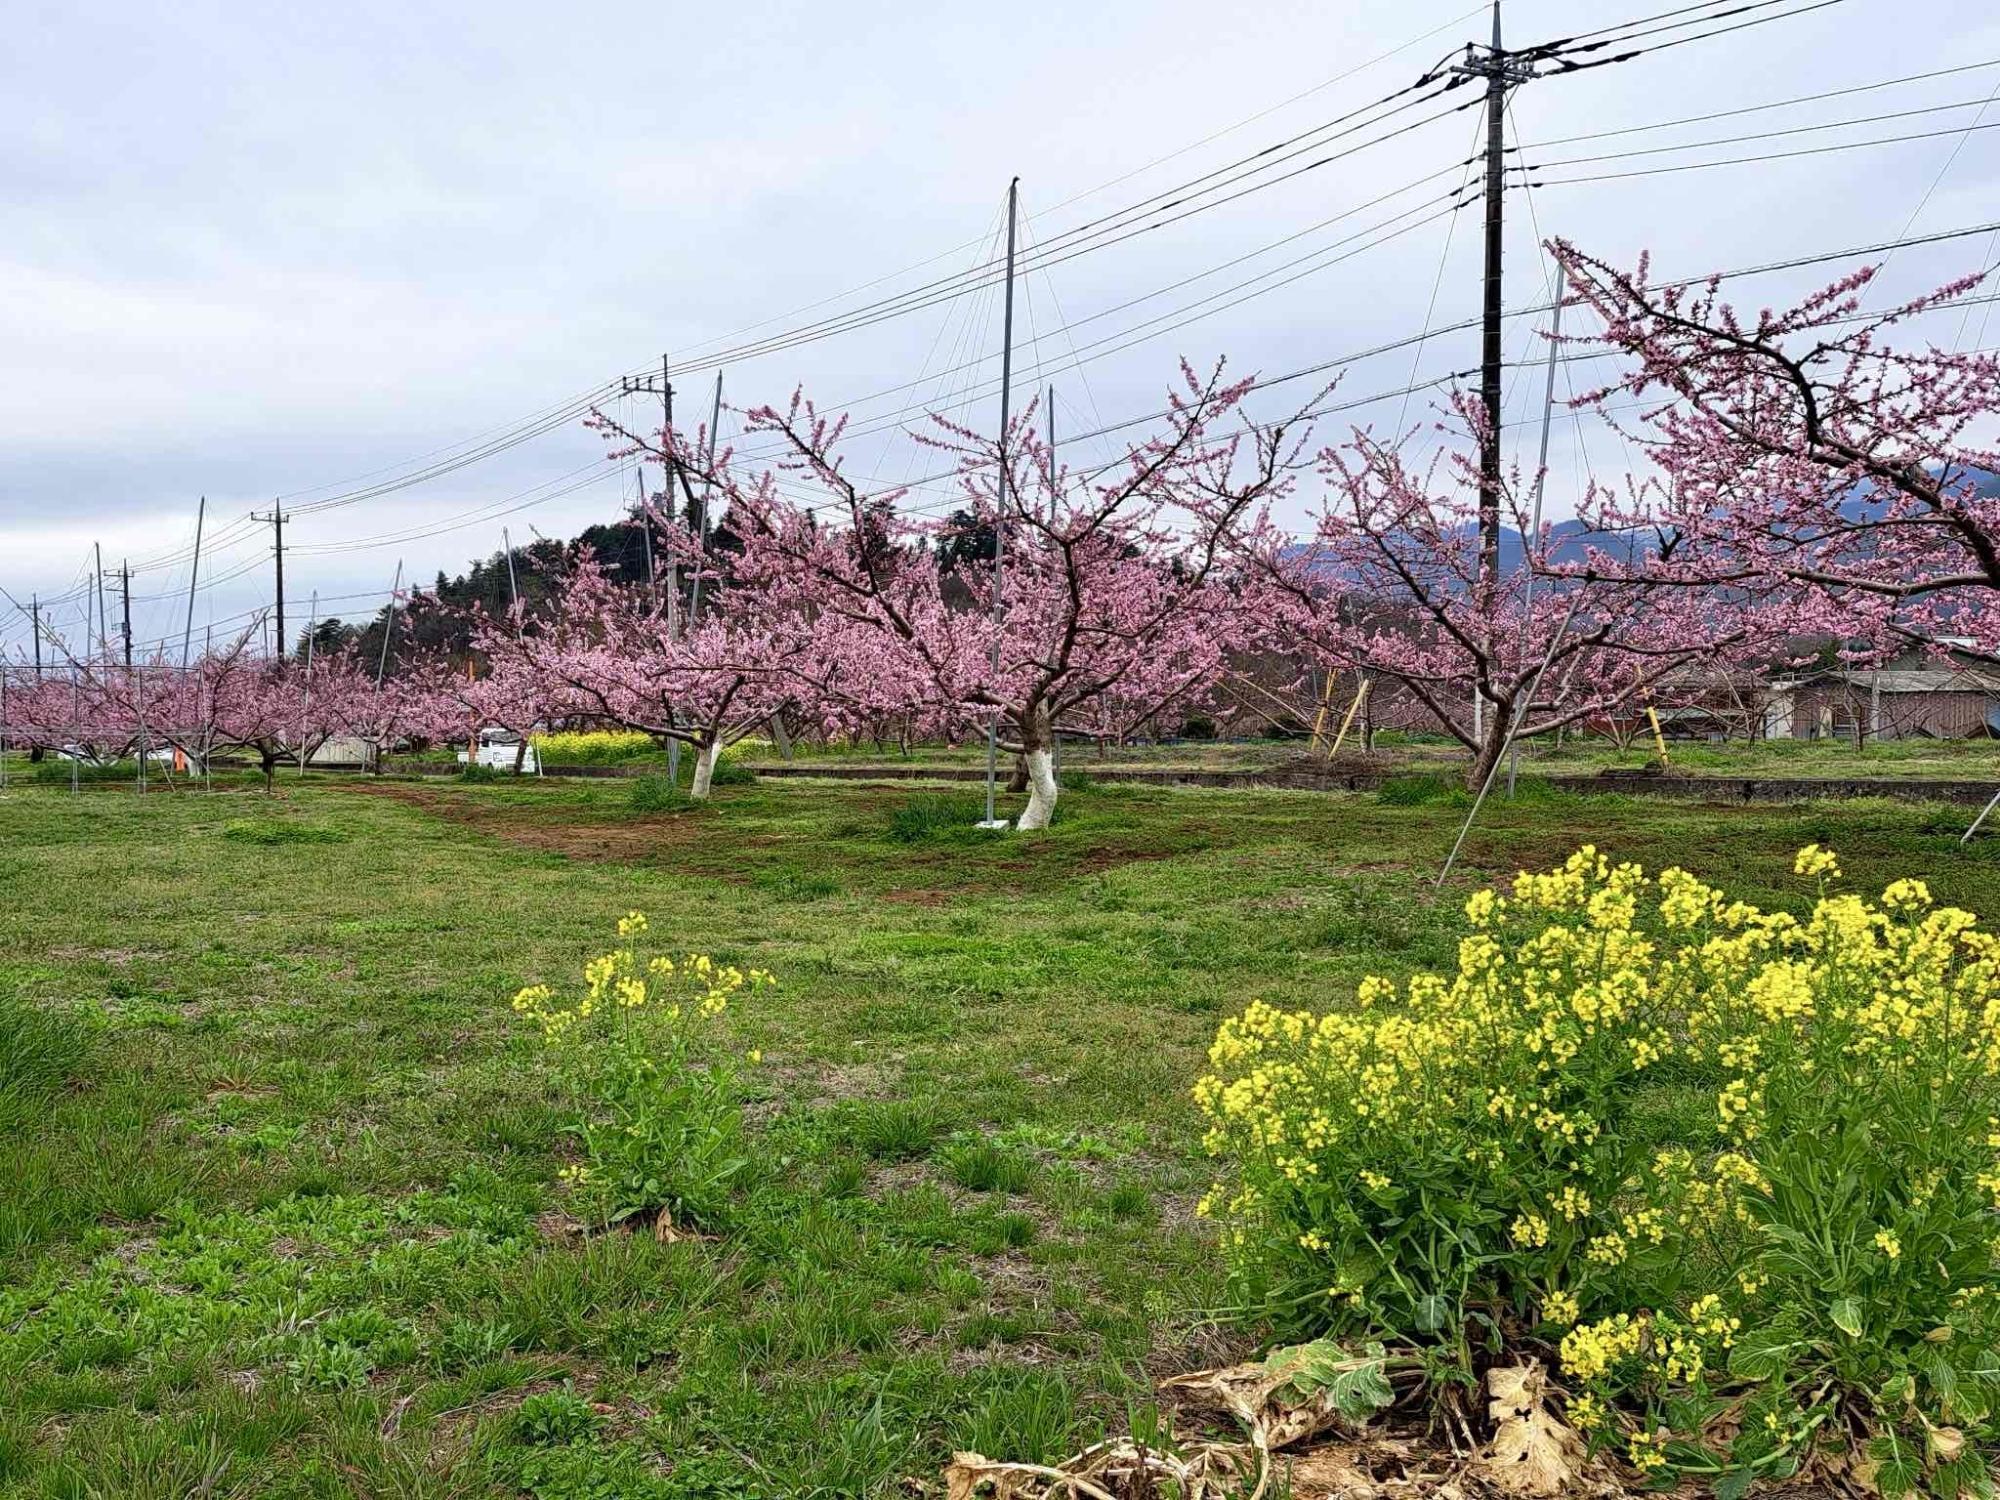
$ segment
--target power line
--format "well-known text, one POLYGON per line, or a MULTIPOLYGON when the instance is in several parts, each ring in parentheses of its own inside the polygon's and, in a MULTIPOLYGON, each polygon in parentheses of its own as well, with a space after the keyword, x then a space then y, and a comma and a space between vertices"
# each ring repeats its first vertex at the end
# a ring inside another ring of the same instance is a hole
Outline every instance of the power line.
POLYGON ((1538 143, 1541 148, 1670 128, 1786 108, 1984 69, 2000 65, 2000 57, 1953 67, 1723 110, 1630 126, 1545 139, 1538 143))
MULTIPOLYGON (((1915 133, 1702 162, 1671 164, 1622 172, 1598 173, 1558 178, 1535 178, 1533 186, 1549 187, 1634 178, 1798 158, 1959 135, 1962 129, 1915 133)), ((1963 132, 2000 128, 2000 120, 1962 127, 1963 132)), ((1607 160, 1655 154, 1652 150, 1597 158, 1607 160)), ((1540 171, 1542 165, 1531 167, 1515 167, 1515 171, 1540 171)))
MULTIPOLYGON (((1789 137, 1956 110, 1985 107, 1992 101, 1990 97, 1774 130, 1609 153, 1542 160, 1510 166, 1513 171, 1537 171, 1547 168, 1634 158, 1789 137)), ((1976 121, 1972 126, 1954 127, 1917 136, 1891 137, 1883 141, 1844 143, 1850 145, 1880 144, 1889 141, 1961 134, 1979 128, 1976 121)))

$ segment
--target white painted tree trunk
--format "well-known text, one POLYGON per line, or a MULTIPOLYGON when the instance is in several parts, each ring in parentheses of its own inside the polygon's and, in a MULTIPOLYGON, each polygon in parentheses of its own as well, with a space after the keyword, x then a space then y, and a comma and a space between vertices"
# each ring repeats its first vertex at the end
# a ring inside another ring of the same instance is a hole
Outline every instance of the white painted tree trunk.
POLYGON ((690 792, 690 801, 706 800, 710 794, 714 768, 722 746, 719 740, 710 743, 701 749, 696 758, 690 792))
POLYGON ((1058 787, 1051 751, 1045 747, 1026 751, 1029 787, 1029 803, 1017 822, 1017 830, 1027 831, 1043 829, 1049 826, 1057 803, 1058 787))

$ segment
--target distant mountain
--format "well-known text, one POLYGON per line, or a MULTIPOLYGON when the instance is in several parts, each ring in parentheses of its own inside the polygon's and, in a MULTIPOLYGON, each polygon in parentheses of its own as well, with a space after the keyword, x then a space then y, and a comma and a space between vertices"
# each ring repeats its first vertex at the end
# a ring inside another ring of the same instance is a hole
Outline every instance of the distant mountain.
MULTIPOLYGON (((1593 547, 1627 567, 1636 566, 1651 547, 1651 533, 1637 530, 1624 533, 1592 535, 1581 521, 1573 519, 1550 525, 1551 560, 1559 564, 1582 565, 1593 547)), ((1525 567, 1525 543, 1519 530, 1503 526, 1500 537, 1499 564, 1502 576, 1511 576, 1525 567)), ((1841 503, 1840 512, 1847 521, 1867 521, 1887 503, 1873 498, 1874 491, 1858 487, 1855 493, 1841 503)), ((2000 498, 2000 472, 1974 471, 1974 491, 1983 498, 2000 498)), ((1297 543, 1284 550, 1287 557, 1297 557, 1310 551, 1310 544, 1297 543)), ((1468 522, 1459 532, 1469 538, 1474 528, 1468 522)), ((1332 577, 1333 567, 1327 562, 1320 570, 1332 577)))

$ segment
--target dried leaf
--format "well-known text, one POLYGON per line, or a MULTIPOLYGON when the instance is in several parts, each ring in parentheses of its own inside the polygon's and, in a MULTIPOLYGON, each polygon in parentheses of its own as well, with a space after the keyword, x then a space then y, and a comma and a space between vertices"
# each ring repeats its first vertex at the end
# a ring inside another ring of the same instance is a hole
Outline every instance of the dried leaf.
POLYGON ((1586 1447, 1576 1432, 1547 1410, 1546 1379, 1539 1364, 1533 1361, 1521 1366, 1491 1369, 1488 1374, 1489 1413, 1495 1428, 1493 1442, 1479 1455, 1478 1468, 1492 1484, 1510 1494, 1524 1496, 1554 1496, 1568 1492, 1577 1478, 1586 1447))
POLYGON ((1249 1431, 1255 1444, 1266 1452, 1285 1448, 1334 1428, 1358 1429, 1373 1412, 1391 1403, 1394 1394, 1385 1374, 1385 1351, 1376 1343, 1357 1356, 1328 1340, 1277 1349, 1263 1361, 1199 1372, 1167 1381, 1163 1388, 1180 1390, 1206 1398, 1233 1414, 1249 1431))
POLYGON ((1302 1454, 1283 1471, 1288 1476, 1290 1500, 1375 1500, 1383 1493, 1371 1476, 1355 1464, 1351 1450, 1329 1446, 1302 1454))

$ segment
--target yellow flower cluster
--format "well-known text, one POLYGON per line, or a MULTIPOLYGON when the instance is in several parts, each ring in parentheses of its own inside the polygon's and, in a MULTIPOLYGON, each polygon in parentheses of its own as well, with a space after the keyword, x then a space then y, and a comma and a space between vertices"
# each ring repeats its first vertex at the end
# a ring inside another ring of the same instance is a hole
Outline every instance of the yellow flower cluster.
POLYGON ((1579 1380, 1588 1381, 1603 1377, 1622 1360, 1640 1352, 1647 1332, 1646 1322, 1629 1314, 1620 1313, 1595 1323, 1579 1325, 1564 1336, 1558 1349, 1564 1372, 1579 1380))
POLYGON ((547 1041, 555 1044, 581 1034, 579 1029, 595 1017, 649 1011, 672 1023, 720 1016, 740 992, 776 985, 768 971, 716 964, 709 955, 689 953, 677 961, 664 953, 642 960, 632 944, 646 936, 651 928, 645 913, 634 910, 617 920, 617 932, 624 945, 588 960, 583 969, 585 992, 572 1002, 559 1002, 550 986, 542 983, 525 987, 514 995, 512 1009, 539 1024, 547 1041))
MULTIPOLYGON (((2000 1115, 1980 1128, 2000 1079, 2000 944, 1965 911, 1937 906, 1923 880, 1896 880, 1874 901, 1833 889, 1841 870, 1833 850, 1810 844, 1791 863, 1817 889, 1803 914, 1761 911, 1676 868, 1651 877, 1586 845, 1553 871, 1529 872, 1469 898, 1455 967, 1406 979, 1365 978, 1353 1006, 1319 1013, 1256 1001, 1220 1024, 1194 1096, 1225 1178, 1204 1202, 1232 1253, 1264 1273, 1305 1251, 1318 1264, 1297 1270, 1301 1295, 1324 1287, 1327 1262, 1341 1267, 1342 1293, 1376 1316, 1404 1295, 1414 1310, 1426 1287, 1406 1288, 1410 1262, 1383 1248, 1429 1195, 1475 1209, 1424 1244, 1465 1240, 1464 1261, 1437 1274, 1455 1299, 1516 1308, 1563 1329, 1561 1367, 1576 1382, 1602 1381, 1628 1359, 1666 1383, 1699 1382, 1780 1292, 1758 1247, 1778 1206, 1779 1136, 1831 1097, 1854 1110, 1888 1079, 1941 1080, 1979 1112, 1958 1128, 1981 1170, 1953 1168, 2000 1207, 2000 1115), (1676 1079, 1703 1079, 1712 1134, 1656 1151, 1620 1137, 1670 1059, 1676 1079), (1585 1324, 1580 1313, 1629 1309, 1585 1324)), ((1855 1229, 1893 1269, 1914 1231, 1900 1209, 1855 1229)), ((1893 1191, 1917 1207, 1943 1196, 1939 1168, 1912 1169, 1893 1191)), ((1413 1310, 1405 1335, 1432 1331, 1413 1310)))

